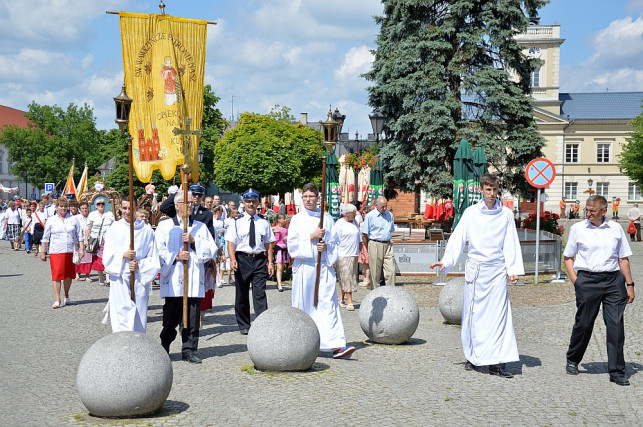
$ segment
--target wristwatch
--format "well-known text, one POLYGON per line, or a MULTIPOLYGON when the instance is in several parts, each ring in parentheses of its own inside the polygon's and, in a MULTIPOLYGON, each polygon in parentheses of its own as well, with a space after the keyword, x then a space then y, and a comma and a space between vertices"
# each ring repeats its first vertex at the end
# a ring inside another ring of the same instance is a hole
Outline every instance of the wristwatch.
POLYGON ((628 284, 626 282, 626 286, 628 287, 634 287, 635 285, 635 283, 633 282, 628 284))

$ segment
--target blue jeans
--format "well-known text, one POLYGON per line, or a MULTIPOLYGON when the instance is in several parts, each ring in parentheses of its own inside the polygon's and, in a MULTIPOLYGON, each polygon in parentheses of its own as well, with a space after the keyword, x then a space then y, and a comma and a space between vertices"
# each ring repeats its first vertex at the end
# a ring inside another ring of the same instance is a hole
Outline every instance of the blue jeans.
POLYGON ((25 233, 24 235, 25 249, 26 251, 30 251, 33 238, 33 235, 30 233, 25 233))

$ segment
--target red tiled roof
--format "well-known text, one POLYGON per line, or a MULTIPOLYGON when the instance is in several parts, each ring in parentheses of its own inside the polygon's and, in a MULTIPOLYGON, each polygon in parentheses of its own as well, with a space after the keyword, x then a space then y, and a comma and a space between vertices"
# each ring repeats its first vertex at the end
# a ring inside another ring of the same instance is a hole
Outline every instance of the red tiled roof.
POLYGON ((25 112, 20 110, 0 105, 0 135, 5 125, 16 125, 20 127, 27 127, 29 120, 25 116, 25 112))

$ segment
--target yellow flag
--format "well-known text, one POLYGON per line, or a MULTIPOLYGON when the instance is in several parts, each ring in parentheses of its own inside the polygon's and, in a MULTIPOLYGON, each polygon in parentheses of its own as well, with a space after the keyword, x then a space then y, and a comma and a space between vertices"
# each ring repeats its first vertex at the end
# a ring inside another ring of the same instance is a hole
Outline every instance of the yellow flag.
MULTIPOLYGON (((120 12, 120 21, 126 91, 133 100, 129 121, 129 130, 133 140, 134 169, 141 182, 148 182, 154 170, 159 168, 166 181, 175 175, 176 166, 184 163, 183 144, 189 140, 187 136, 174 134, 173 129, 185 130, 185 117, 191 118, 190 130, 200 129, 202 120, 207 22, 203 20, 194 20, 162 15, 150 15, 120 12)), ((198 158, 198 136, 191 136, 188 162, 191 167, 193 181, 198 180, 199 171, 198 158)))

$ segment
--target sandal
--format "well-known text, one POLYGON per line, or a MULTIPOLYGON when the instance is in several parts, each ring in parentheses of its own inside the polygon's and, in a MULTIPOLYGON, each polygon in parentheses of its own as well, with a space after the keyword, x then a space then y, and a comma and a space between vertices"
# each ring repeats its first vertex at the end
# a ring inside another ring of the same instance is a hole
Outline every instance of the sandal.
POLYGON ((353 304, 351 303, 346 305, 346 309, 349 311, 354 311, 355 309, 353 304))
POLYGON ((339 306, 342 308, 346 308, 347 307, 346 303, 342 300, 339 302, 339 306))
POLYGON ((57 309, 60 308, 60 303, 59 301, 55 301, 53 305, 52 306, 53 309, 57 309))

